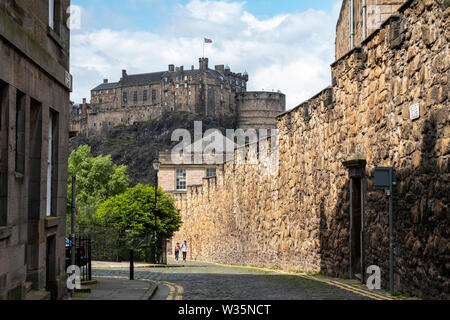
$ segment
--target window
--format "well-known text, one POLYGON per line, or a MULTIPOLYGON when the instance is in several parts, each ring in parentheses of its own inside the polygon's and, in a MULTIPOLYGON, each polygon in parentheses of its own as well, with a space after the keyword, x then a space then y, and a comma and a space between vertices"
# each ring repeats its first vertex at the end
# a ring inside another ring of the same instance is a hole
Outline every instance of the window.
POLYGON ((186 82, 184 86, 186 89, 188 86, 188 84, 186 82))
POLYGON ((57 214, 56 206, 57 202, 58 178, 58 143, 59 139, 58 134, 58 113, 54 111, 50 110, 48 126, 48 133, 47 140, 48 138, 47 173, 47 186, 46 201, 47 199, 46 214, 48 216, 56 216, 57 214))
POLYGON ((134 91, 133 95, 133 99, 134 103, 137 103, 138 100, 137 95, 138 97, 137 91, 134 91))
POLYGON ((50 28, 54 29, 55 25, 55 0, 49 0, 49 24, 50 28))
POLYGON ((176 86, 177 90, 179 88, 179 84, 177 82, 176 86))
POLYGON ((127 102, 127 92, 123 92, 123 103, 126 104, 127 102))
MULTIPOLYGON (((7 86, 2 84, 0 80, 0 172, 3 171, 3 161, 2 154, 5 150, 4 149, 4 144, 6 141, 6 130, 7 120, 5 116, 6 111, 7 107, 7 86)), ((4 226, 7 224, 6 207, 6 196, 4 188, 0 188, 0 226, 4 226)), ((6 185, 6 175, 0 174, 0 185, 6 185)))
POLYGON ((15 144, 16 148, 15 153, 15 161, 16 159, 15 167, 15 171, 18 173, 24 174, 25 164, 25 110, 26 98, 25 94, 21 93, 22 92, 17 91, 16 106, 16 139, 15 144))
POLYGON ((177 169, 176 172, 176 190, 187 190, 186 181, 186 170, 184 169, 177 169))
POLYGON ((53 152, 52 154, 53 144, 53 116, 51 112, 50 113, 49 121, 48 125, 49 129, 48 134, 48 147, 47 168, 47 181, 46 204, 47 202, 46 209, 46 214, 47 216, 51 216, 51 201, 52 179, 52 160, 53 152))
POLYGON ((216 177, 216 168, 207 168, 206 171, 206 177, 208 178, 212 177, 216 177))
POLYGON ((165 92, 165 97, 168 97, 168 92, 165 92))
POLYGON ((147 90, 144 90, 143 93, 143 101, 147 101, 147 90))
POLYGON ((152 101, 155 101, 156 99, 156 90, 152 90, 152 101))
POLYGON ((187 75, 186 77, 185 75, 184 80, 187 81, 188 79, 187 75))
POLYGON ((189 90, 189 96, 193 95, 192 94, 191 90, 190 92, 189 90))

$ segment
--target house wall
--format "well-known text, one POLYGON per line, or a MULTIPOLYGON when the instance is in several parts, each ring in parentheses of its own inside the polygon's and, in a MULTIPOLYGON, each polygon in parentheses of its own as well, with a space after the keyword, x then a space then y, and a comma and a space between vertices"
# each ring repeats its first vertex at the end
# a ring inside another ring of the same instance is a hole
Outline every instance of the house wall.
POLYGON ((69 113, 69 96, 71 88, 71 77, 68 72, 69 60, 69 31, 63 22, 64 12, 71 2, 67 0, 58 1, 55 16, 55 30, 48 29, 48 1, 41 0, 37 1, 0 1, 0 103, 1 107, 0 156, 0 299, 24 299, 30 285, 33 290, 48 290, 53 298, 62 298, 66 293, 65 272, 65 232, 69 113), (49 140, 49 118, 53 113, 53 122, 51 198, 51 216, 47 216, 47 176, 49 140))

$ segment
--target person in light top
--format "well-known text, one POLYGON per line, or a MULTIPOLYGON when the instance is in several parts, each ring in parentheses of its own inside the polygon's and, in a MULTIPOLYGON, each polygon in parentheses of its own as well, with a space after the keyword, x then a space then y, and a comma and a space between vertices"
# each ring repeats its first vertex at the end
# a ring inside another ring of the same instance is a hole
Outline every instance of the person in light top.
POLYGON ((187 241, 184 241, 183 245, 182 243, 181 249, 183 256, 183 261, 186 262, 187 252, 187 241))

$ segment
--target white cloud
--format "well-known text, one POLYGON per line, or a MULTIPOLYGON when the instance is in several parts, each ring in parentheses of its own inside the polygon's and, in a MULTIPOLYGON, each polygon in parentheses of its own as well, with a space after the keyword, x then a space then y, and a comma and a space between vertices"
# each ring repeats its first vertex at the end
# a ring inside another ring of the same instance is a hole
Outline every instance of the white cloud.
POLYGON ((192 65, 198 66, 198 59, 202 54, 203 37, 213 38, 214 44, 206 46, 206 54, 210 59, 210 65, 219 64, 229 64, 234 72, 249 72, 249 90, 280 90, 287 95, 287 108, 293 108, 330 84, 330 65, 334 57, 334 44, 335 26, 339 9, 339 0, 335 5, 332 12, 327 12, 311 10, 275 16, 265 20, 259 19, 243 9, 244 2, 212 1, 193 0, 184 6, 178 6, 171 21, 159 32, 147 32, 115 31, 107 29, 74 32, 71 41, 71 71, 74 77, 74 91, 71 98, 78 103, 84 97, 90 97, 90 90, 102 82, 103 78, 109 78, 111 82, 119 80, 122 69, 127 69, 129 74, 151 72, 166 70, 168 64, 183 65, 188 68, 192 65))

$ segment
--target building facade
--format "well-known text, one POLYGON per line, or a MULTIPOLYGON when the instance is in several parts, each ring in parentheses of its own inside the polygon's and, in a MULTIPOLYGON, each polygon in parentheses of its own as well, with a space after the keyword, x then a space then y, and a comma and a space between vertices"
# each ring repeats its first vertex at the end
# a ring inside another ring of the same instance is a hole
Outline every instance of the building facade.
POLYGON ((66 293, 65 252, 65 237, 69 111, 69 96, 73 82, 69 70, 69 43, 70 31, 66 23, 66 14, 70 0, 37 0, 33 1, 0 1, 0 224, 0 299, 61 299, 66 293))
POLYGON ((217 65, 211 70, 208 64, 208 58, 200 58, 198 70, 193 66, 188 70, 181 66, 169 65, 166 71, 134 75, 128 75, 126 70, 122 70, 122 76, 119 82, 110 83, 108 79, 91 91, 90 105, 84 101, 80 107, 71 109, 71 130, 87 135, 99 133, 104 129, 122 125, 131 125, 136 122, 141 122, 160 117, 165 112, 187 111, 198 115, 219 117, 223 115, 237 116, 241 114, 245 117, 243 123, 247 127, 253 124, 259 128, 262 124, 271 128, 275 127, 276 121, 276 114, 284 112, 286 107, 284 94, 274 93, 267 101, 261 98, 266 94, 261 92, 261 97, 251 104, 247 104, 248 99, 240 98, 247 91, 248 73, 233 73, 228 66, 217 65))
POLYGON ((401 5, 407 0, 343 0, 340 13, 336 29, 336 59, 340 58, 349 51, 356 47, 361 45, 362 41, 379 28, 383 22, 396 12, 401 5))

